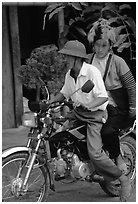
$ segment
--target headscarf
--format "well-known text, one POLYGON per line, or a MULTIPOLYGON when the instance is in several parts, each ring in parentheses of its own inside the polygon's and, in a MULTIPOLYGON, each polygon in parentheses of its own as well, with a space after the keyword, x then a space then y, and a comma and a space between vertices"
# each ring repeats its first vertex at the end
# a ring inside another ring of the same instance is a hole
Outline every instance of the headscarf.
POLYGON ((88 40, 90 43, 94 43, 95 41, 99 39, 106 38, 110 40, 113 45, 116 41, 116 39, 115 28, 111 27, 110 23, 111 25, 110 21, 103 18, 101 18, 99 19, 95 22, 93 23, 92 27, 89 32, 88 35, 88 40))

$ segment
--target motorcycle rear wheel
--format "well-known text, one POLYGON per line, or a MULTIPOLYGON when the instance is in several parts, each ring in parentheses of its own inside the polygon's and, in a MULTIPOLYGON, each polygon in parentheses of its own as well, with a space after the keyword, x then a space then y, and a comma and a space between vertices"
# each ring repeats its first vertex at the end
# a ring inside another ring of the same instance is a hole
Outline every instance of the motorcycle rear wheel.
MULTIPOLYGON (((130 180, 132 188, 133 189, 135 188, 136 176, 136 142, 134 138, 130 135, 127 135, 127 136, 121 139, 120 142, 121 148, 124 154, 124 156, 123 158, 127 166, 127 171, 126 175, 130 180)), ((108 194, 110 196, 119 196, 121 187, 120 184, 119 180, 114 180, 116 181, 108 182, 103 182, 99 183, 104 192, 108 194)))
POLYGON ((25 176, 27 171, 26 162, 28 158, 28 154, 24 152, 20 152, 9 156, 5 158, 2 162, 2 201, 5 202, 41 202, 46 201, 48 195, 49 187, 49 175, 45 168, 42 166, 38 168, 35 168, 32 170, 28 180, 26 191, 18 191, 23 182, 25 176), (18 173, 19 171, 19 166, 22 166, 20 174, 18 173), (16 175, 19 174, 18 176, 16 175))

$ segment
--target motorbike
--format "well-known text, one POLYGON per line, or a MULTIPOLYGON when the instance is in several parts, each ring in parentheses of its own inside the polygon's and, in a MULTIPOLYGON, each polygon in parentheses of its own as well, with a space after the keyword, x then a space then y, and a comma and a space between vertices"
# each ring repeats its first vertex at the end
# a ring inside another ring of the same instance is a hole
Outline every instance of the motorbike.
MULTIPOLYGON (((87 124, 81 121, 78 121, 69 128, 64 129, 64 125, 66 122, 66 117, 60 112, 65 105, 70 105, 70 101, 65 101, 61 103, 49 104, 45 103, 49 100, 49 95, 47 87, 45 85, 45 89, 47 93, 47 99, 43 100, 45 104, 45 108, 42 107, 40 102, 32 102, 29 104, 30 112, 24 114, 23 119, 23 125, 31 128, 30 129, 26 146, 8 148, 2 152, 2 202, 42 202, 47 201, 50 189, 55 192, 55 182, 61 182, 68 185, 73 182, 83 181, 88 182, 98 182, 103 191, 110 196, 119 196, 120 188, 120 184, 119 180, 108 182, 101 177, 96 178, 92 176, 95 172, 87 151, 87 147, 86 140, 87 136, 86 132, 87 124)), ((136 136, 135 132, 136 124, 136 119, 131 126, 119 131, 121 154, 127 166, 126 176, 128 176, 131 182, 132 187, 135 187, 136 175, 136 136)), ((89 82, 82 87, 82 91, 83 91, 88 93, 93 87, 93 85, 89 86, 89 82)))

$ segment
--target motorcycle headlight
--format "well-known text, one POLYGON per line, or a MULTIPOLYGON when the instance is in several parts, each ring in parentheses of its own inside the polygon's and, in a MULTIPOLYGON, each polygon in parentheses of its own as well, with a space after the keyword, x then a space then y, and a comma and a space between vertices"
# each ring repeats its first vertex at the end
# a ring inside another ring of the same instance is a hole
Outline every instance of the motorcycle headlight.
POLYGON ((37 113, 29 112, 27 114, 26 112, 23 116, 23 125, 29 127, 37 127, 37 113))

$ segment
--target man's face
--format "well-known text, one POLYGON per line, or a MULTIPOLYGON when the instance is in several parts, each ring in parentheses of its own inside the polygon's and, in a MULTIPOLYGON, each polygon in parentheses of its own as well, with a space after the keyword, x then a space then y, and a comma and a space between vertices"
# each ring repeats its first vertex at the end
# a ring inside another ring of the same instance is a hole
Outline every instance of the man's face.
POLYGON ((102 39, 100 39, 96 41, 94 45, 94 49, 96 53, 97 58, 101 59, 105 57, 108 53, 110 48, 110 44, 108 39, 104 38, 102 39))
POLYGON ((68 55, 66 55, 66 59, 68 63, 68 68, 71 69, 72 69, 74 65, 75 57, 68 55))

